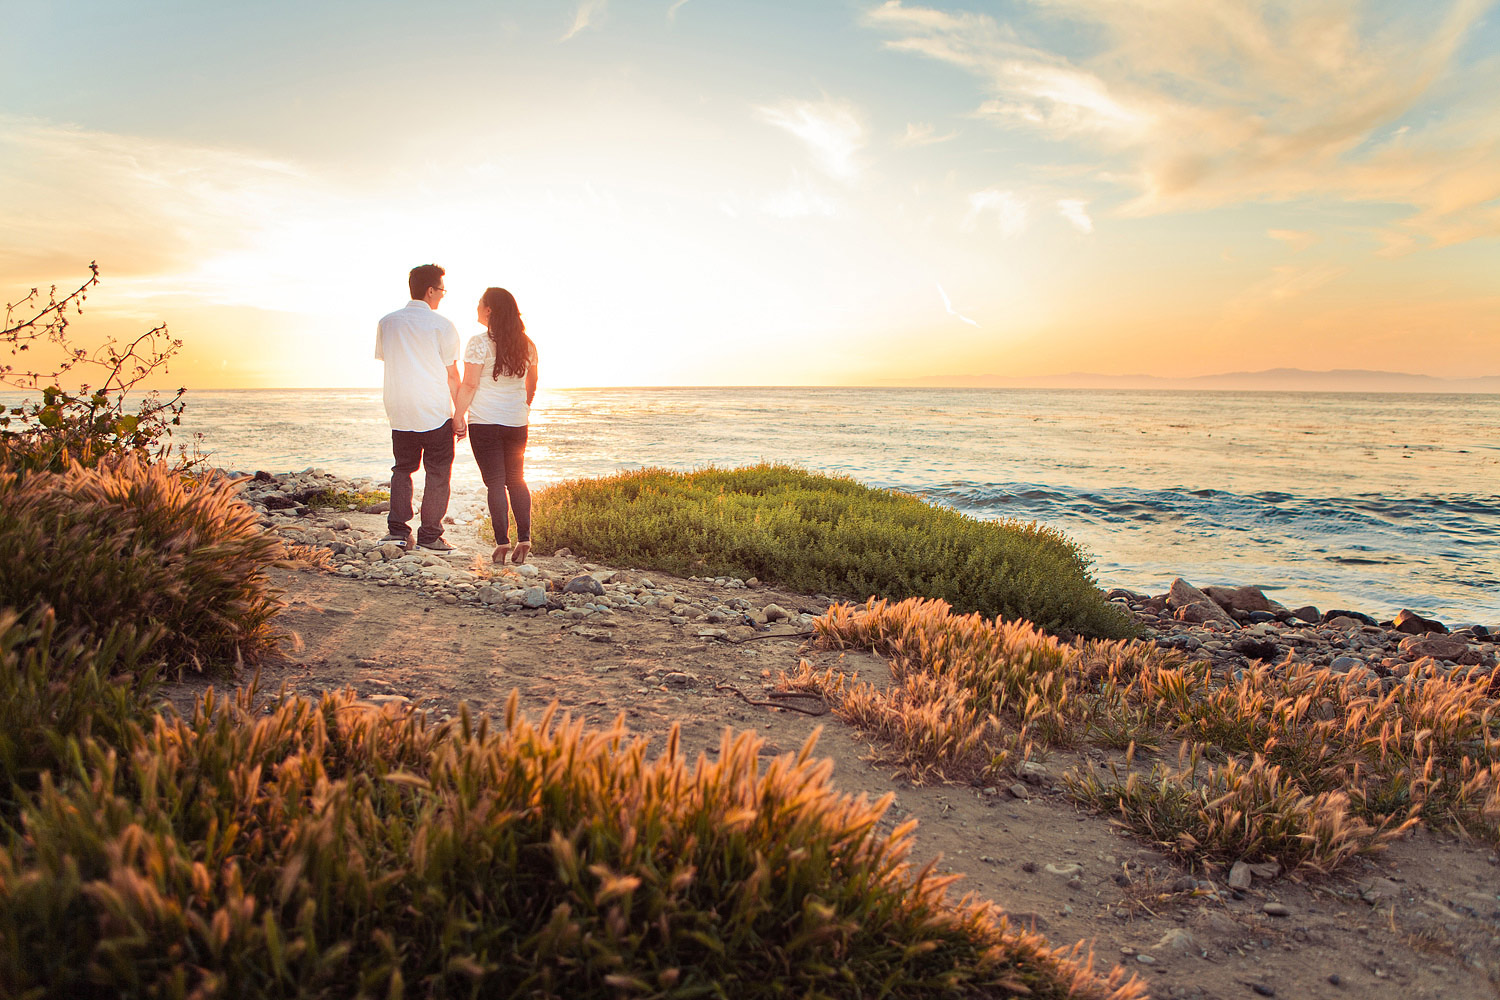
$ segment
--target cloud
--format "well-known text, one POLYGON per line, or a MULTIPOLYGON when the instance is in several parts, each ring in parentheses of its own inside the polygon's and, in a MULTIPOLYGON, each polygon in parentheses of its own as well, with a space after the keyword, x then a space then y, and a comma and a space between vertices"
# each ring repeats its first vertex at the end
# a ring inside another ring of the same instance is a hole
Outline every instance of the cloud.
POLYGON ((668 21, 675 21, 676 14, 680 8, 690 1, 688 0, 674 0, 669 8, 667 14, 668 21))
POLYGON ((561 41, 569 40, 584 30, 594 25, 603 14, 609 0, 581 0, 575 12, 573 24, 566 33, 562 36, 561 41))
POLYGON ((837 204, 818 190, 801 171, 795 171, 790 185, 786 189, 766 197, 760 202, 760 209, 764 214, 789 219, 817 216, 830 217, 837 214, 837 204))
POLYGON ((1303 266, 1282 265, 1274 267, 1268 276, 1252 285, 1225 305, 1224 320, 1231 325, 1243 325, 1257 318, 1268 310, 1288 301, 1306 295, 1331 283, 1346 273, 1349 268, 1328 264, 1303 266))
POLYGON ((867 24, 892 36, 885 45, 961 67, 979 80, 984 92, 974 114, 997 127, 1027 131, 1069 144, 1083 162, 1110 157, 1098 174, 1134 190, 1122 212, 1140 215, 1262 200, 1330 197, 1347 202, 1406 204, 1415 211, 1401 226, 1437 245, 1499 234, 1500 162, 1500 116, 1494 113, 1493 93, 1500 92, 1500 63, 1488 60, 1463 64, 1461 49, 1493 0, 1452 0, 1394 10, 1370 0, 1269 0, 1251 5, 1237 0, 1035 0, 1016 15, 1033 36, 1048 37, 1062 23, 1075 44, 1067 56, 1023 39, 1016 27, 979 13, 952 13, 891 0, 865 13, 867 24), (1096 40, 1092 51, 1077 51, 1079 38, 1096 40))
POLYGON ((953 307, 949 297, 940 282, 936 284, 937 289, 946 312, 961 321, 976 328, 980 326, 978 322, 956 311, 953 307))
POLYGON ((1091 234, 1094 230, 1094 222, 1087 212, 1087 202, 1080 199, 1059 199, 1057 203, 1057 208, 1060 215, 1082 233, 1091 234))
POLYGON ((826 99, 817 102, 792 100, 756 109, 761 120, 791 133, 808 146, 818 167, 833 178, 847 183, 856 180, 862 169, 856 156, 865 144, 865 129, 858 111, 846 102, 826 99))
POLYGON ((1295 252, 1300 252, 1318 241, 1318 237, 1312 233, 1303 231, 1282 229, 1269 229, 1266 237, 1286 243, 1295 252))
POLYGON ((1025 230, 1028 213, 1028 203, 1011 191, 989 188, 971 194, 969 198, 970 209, 962 224, 964 231, 975 231, 985 215, 995 214, 1002 235, 1007 238, 1018 236, 1025 230))
POLYGON ((908 123, 904 134, 895 140, 896 145, 902 147, 917 147, 943 143, 955 138, 960 134, 955 130, 938 135, 934 126, 929 123, 908 123))

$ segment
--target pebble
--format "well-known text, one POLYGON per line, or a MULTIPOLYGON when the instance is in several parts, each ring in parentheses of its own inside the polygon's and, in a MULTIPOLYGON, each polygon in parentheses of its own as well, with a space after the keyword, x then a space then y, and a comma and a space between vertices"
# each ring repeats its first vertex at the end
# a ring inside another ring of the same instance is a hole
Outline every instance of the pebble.
POLYGON ((1069 862, 1059 863, 1060 864, 1049 863, 1044 866, 1044 870, 1050 874, 1069 878, 1082 874, 1083 868, 1081 864, 1069 862))
POLYGON ((1291 915, 1291 909, 1284 904, 1277 902, 1268 902, 1263 905, 1262 910, 1266 915, 1277 917, 1286 917, 1291 915))

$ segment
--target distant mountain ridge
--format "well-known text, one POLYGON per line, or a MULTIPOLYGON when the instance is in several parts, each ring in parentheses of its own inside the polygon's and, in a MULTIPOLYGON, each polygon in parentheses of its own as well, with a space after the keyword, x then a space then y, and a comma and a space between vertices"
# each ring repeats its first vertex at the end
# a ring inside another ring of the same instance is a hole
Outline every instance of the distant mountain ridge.
POLYGON ((1189 377, 1165 377, 1146 375, 1108 375, 1080 372, 1039 376, 1010 376, 997 374, 932 376, 900 380, 900 384, 927 386, 1021 388, 1170 389, 1265 391, 1458 393, 1500 393, 1500 375, 1465 377, 1446 377, 1362 369, 1342 369, 1311 371, 1293 368, 1278 368, 1252 372, 1235 372, 1189 377))

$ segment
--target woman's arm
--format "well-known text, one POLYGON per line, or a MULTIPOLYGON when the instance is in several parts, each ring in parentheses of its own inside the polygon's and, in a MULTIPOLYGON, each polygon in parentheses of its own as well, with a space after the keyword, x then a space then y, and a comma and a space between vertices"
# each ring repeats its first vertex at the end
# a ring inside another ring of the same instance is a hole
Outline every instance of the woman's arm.
POLYGON ((529 366, 527 371, 525 385, 527 406, 531 405, 535 395, 538 381, 536 363, 533 361, 529 366))

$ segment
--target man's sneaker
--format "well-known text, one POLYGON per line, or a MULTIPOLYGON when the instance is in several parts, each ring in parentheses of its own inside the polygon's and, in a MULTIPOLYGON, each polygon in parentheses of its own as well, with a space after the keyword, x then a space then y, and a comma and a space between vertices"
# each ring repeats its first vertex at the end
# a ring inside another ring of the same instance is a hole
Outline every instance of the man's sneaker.
POLYGON ((396 543, 409 551, 412 547, 412 539, 408 536, 392 534, 388 534, 379 540, 379 544, 392 543, 396 543))
POLYGON ((419 542, 417 547, 429 550, 440 552, 452 552, 456 548, 445 540, 447 539, 440 537, 430 542, 419 542))

